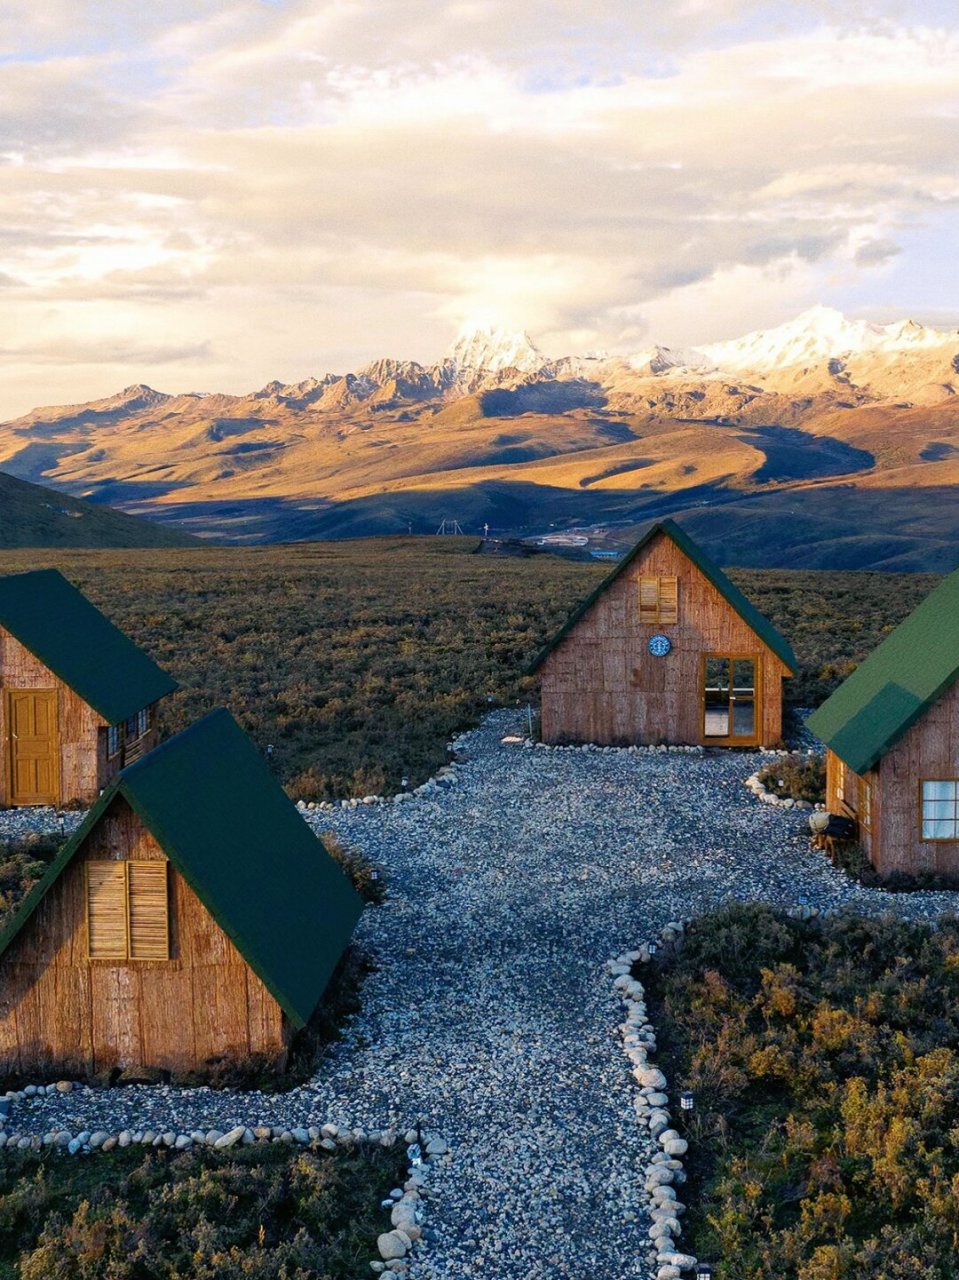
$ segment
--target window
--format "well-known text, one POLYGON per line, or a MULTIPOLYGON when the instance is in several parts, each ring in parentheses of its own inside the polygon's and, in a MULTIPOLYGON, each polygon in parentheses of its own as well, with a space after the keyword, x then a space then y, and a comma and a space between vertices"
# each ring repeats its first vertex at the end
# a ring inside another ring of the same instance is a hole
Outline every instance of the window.
POLYGON ((142 737, 147 733, 150 725, 150 714, 149 709, 143 709, 137 713, 136 722, 137 736, 142 737))
POLYGON ((86 864, 88 955, 91 959, 137 960, 165 960, 169 958, 169 930, 167 862, 159 860, 130 860, 126 861, 91 861, 86 864))
POLYGON ((117 725, 111 725, 107 731, 107 748, 108 756, 112 757, 118 754, 120 749, 120 727, 117 725))
POLYGON ((846 778, 846 767, 844 761, 836 757, 835 762, 834 787, 834 800, 841 805, 845 802, 846 778))
POLYGON ((920 815, 921 839, 926 840, 959 840, 959 779, 921 781, 920 815))
POLYGON ((137 716, 135 715, 128 718, 125 723, 125 736, 128 741, 137 737, 137 716))
POLYGON ((667 577, 641 576, 639 583, 639 619, 641 623, 662 624, 676 623, 678 619, 678 580, 675 576, 667 577))
POLYGON ((859 781, 858 800, 859 811, 858 816, 860 826, 866 830, 870 830, 872 826, 872 783, 863 777, 859 781))

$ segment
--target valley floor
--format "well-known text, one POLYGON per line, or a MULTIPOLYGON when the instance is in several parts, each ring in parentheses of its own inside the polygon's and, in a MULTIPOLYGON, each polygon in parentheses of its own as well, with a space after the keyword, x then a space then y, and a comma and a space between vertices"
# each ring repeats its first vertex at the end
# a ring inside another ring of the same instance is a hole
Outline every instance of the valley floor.
POLYGON ((616 1032, 622 1013, 604 966, 611 956, 638 945, 671 918, 696 914, 730 898, 843 908, 933 917, 953 904, 951 894, 886 895, 851 882, 810 849, 802 815, 758 804, 742 785, 760 758, 743 753, 705 755, 534 749, 500 743, 503 735, 523 727, 516 712, 499 711, 459 740, 456 784, 402 803, 308 813, 313 826, 334 831, 388 869, 390 896, 385 906, 365 912, 358 937, 379 964, 364 988, 364 1008, 309 1086, 272 1097, 136 1089, 35 1099, 24 1105, 18 1123, 40 1133, 82 1106, 86 1127, 225 1128, 232 1122, 307 1125, 332 1120, 375 1128, 421 1122, 450 1141, 454 1158, 432 1172, 424 1244, 411 1263, 410 1280, 448 1280, 481 1275, 496 1280, 642 1280, 651 1274, 642 1187, 652 1145, 633 1115, 634 1084, 616 1032))

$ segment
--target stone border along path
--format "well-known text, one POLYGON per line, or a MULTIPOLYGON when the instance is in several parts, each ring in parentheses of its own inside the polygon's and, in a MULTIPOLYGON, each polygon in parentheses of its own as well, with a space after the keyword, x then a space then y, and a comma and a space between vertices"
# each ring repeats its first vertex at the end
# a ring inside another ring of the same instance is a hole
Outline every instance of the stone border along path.
POLYGON ((17 1105, 17 1124, 39 1133, 81 1122, 86 1129, 152 1128, 158 1133, 257 1125, 405 1130, 421 1119, 427 1132, 443 1134, 452 1149, 430 1174, 429 1210, 422 1241, 408 1260, 409 1280, 450 1280, 483 1275, 495 1280, 649 1280, 659 1266, 651 1240, 647 1170, 659 1150, 647 1124, 637 1124, 635 1087, 617 1032, 622 1016, 607 968, 610 960, 666 926, 734 898, 828 910, 845 907, 931 919, 954 904, 950 893, 890 895, 854 884, 809 847, 804 814, 756 803, 742 783, 762 759, 759 753, 537 747, 501 739, 523 731, 523 714, 499 710, 456 741, 457 767, 411 800, 304 813, 316 830, 333 830, 387 869, 390 896, 383 906, 365 911, 356 937, 379 961, 364 988, 363 1009, 309 1084, 280 1096, 146 1088, 39 1095, 17 1105))

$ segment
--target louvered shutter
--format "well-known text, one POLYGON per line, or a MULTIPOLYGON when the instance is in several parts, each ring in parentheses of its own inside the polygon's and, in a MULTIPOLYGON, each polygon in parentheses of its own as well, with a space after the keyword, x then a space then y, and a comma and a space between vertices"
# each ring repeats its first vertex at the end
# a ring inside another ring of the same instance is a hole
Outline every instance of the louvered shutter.
POLYGON ((169 958, 167 862, 135 860, 128 863, 129 891, 130 958, 137 960, 165 960, 169 958))
POLYGON ((674 624, 678 622, 678 579, 674 576, 659 578, 659 621, 664 624, 674 624))
POLYGON ((88 953, 91 958, 126 959, 128 950, 127 927, 126 880, 124 863, 113 861, 91 861, 86 864, 87 886, 88 953))
POLYGON ((639 617, 641 623, 656 623, 659 619, 659 577, 641 577, 639 584, 640 599, 639 604, 639 617))

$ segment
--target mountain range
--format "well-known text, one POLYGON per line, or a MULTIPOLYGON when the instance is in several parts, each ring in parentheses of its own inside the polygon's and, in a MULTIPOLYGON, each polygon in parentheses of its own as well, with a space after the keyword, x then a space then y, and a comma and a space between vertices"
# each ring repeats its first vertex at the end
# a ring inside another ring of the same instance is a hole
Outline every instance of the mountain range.
POLYGON ((653 346, 633 354, 548 357, 524 334, 494 327, 461 334, 443 358, 431 365, 383 358, 355 371, 286 384, 274 381, 248 395, 164 394, 141 384, 94 403, 44 408, 0 425, 0 468, 10 474, 217 539, 246 542, 434 531, 444 520, 518 537, 582 528, 596 547, 625 545, 650 517, 673 514, 725 564, 951 570, 959 540, 959 336, 910 321, 878 326, 817 306, 780 327, 692 349, 653 346))

